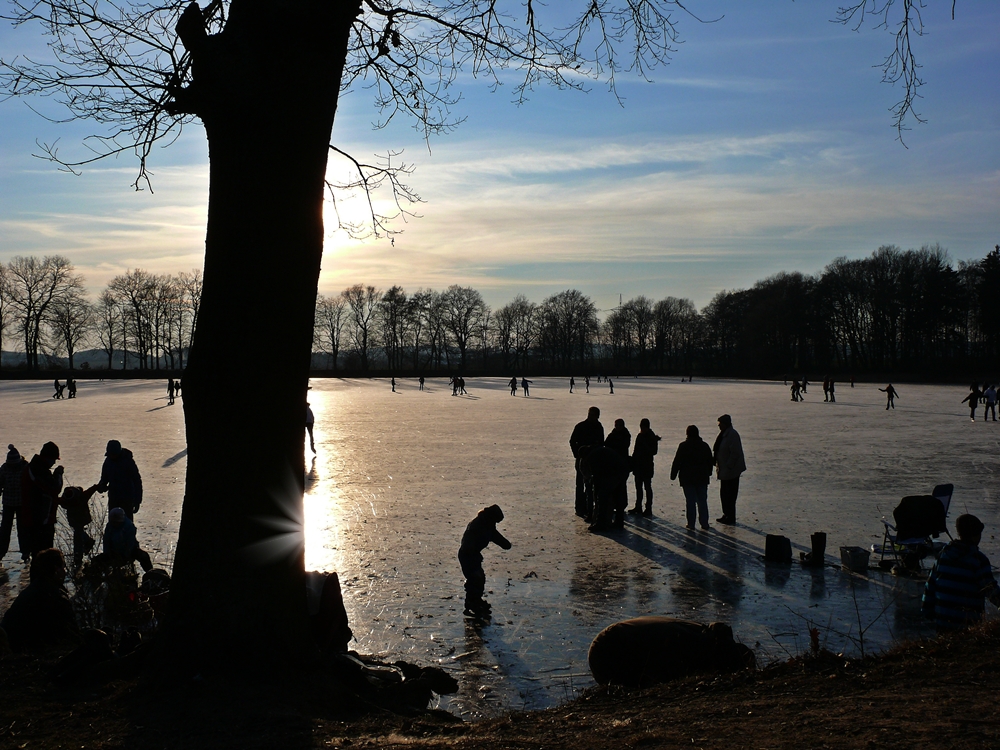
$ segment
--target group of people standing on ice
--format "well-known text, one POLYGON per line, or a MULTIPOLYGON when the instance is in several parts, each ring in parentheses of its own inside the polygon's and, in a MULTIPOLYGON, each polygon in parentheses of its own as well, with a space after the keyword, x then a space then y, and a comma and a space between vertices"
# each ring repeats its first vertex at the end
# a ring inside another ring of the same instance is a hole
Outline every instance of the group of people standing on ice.
POLYGON ((142 503, 142 479, 132 453, 116 440, 110 440, 107 444, 99 482, 87 488, 64 485, 64 467, 55 465, 61 459, 59 447, 53 442, 46 442, 30 461, 23 458, 13 444, 9 445, 5 462, 0 467, 0 497, 2 501, 2 516, 0 520, 0 561, 7 554, 14 525, 22 562, 29 563, 41 552, 54 547, 58 509, 63 507, 65 521, 73 535, 73 565, 78 568, 96 543, 86 529, 93 521, 89 500, 95 493, 108 494, 108 514, 103 536, 103 553, 123 563, 138 561, 144 570, 152 569, 150 556, 138 546, 133 518, 142 503))
POLYGON ((988 421, 992 415, 992 421, 997 422, 996 414, 997 394, 994 384, 990 383, 984 383, 981 390, 977 383, 970 384, 970 392, 961 402, 969 404, 971 421, 975 422, 976 412, 979 403, 983 403, 983 422, 988 421))
MULTIPOLYGON (((598 407, 590 407, 587 418, 575 426, 569 441, 575 459, 576 475, 575 513, 590 523, 589 530, 595 533, 624 528, 625 513, 652 517, 654 461, 660 439, 652 430, 649 419, 642 419, 634 443, 623 419, 616 419, 614 429, 605 437, 598 407), (629 510, 627 482, 630 473, 634 478, 636 497, 634 506, 629 510)), ((703 529, 710 529, 707 499, 708 486, 714 469, 720 482, 722 513, 717 522, 726 525, 735 524, 739 479, 746 468, 740 435, 733 429, 731 416, 724 414, 718 418, 719 433, 711 449, 702 439, 696 425, 687 426, 685 441, 679 444, 671 466, 671 480, 679 478, 686 500, 687 527, 694 530, 696 517, 703 529)))

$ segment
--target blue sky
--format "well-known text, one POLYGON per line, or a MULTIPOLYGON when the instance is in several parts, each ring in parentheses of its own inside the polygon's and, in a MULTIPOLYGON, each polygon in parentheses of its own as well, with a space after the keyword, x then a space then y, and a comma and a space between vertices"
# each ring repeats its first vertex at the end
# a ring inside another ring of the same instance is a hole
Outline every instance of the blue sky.
MULTIPOLYGON (((408 181, 425 201, 395 239, 355 241, 336 231, 330 213, 320 291, 330 295, 354 283, 440 289, 456 283, 476 287, 496 307, 523 293, 535 302, 563 289, 579 288, 605 310, 635 295, 688 297, 701 308, 721 289, 742 288, 781 270, 816 273, 837 256, 862 257, 886 243, 908 248, 939 243, 956 259, 980 258, 1000 240, 1000 95, 1000 4, 991 0, 959 0, 953 22, 950 1, 927 0, 925 35, 915 43, 925 82, 917 109, 929 121, 906 132, 907 149, 897 142, 889 111, 899 92, 881 81, 877 65, 893 45, 889 32, 868 27, 856 33, 833 22, 838 0, 703 1, 690 3, 702 18, 724 17, 708 25, 680 16, 683 43, 670 65, 653 71, 651 83, 618 77, 620 104, 599 81, 586 93, 540 89, 521 107, 512 106, 509 86, 494 93, 470 77, 460 81, 463 97, 455 113, 468 119, 454 133, 425 142, 406 122, 376 131, 369 92, 358 89, 341 101, 333 142, 362 158, 397 149, 417 169, 408 181)), ((79 142, 93 128, 45 122, 17 100, 0 104, 0 261, 21 254, 63 254, 72 260, 96 292, 114 275, 138 267, 162 274, 201 267, 207 194, 207 154, 200 125, 189 126, 179 142, 153 155, 154 193, 131 191, 136 166, 126 159, 94 165, 75 178, 32 156, 36 141, 60 140, 62 156, 83 153, 79 142)), ((40 42, 30 31, 0 30, 0 55, 6 58, 40 42)), ((348 216, 363 210, 360 200, 342 202, 348 216)))

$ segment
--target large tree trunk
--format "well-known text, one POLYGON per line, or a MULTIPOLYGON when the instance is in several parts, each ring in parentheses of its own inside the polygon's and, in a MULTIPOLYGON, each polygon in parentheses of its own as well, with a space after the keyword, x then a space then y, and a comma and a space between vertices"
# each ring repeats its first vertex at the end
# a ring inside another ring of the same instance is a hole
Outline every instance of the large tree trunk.
POLYGON ((188 455, 186 487, 166 633, 169 653, 191 654, 201 668, 267 660, 294 661, 308 654, 303 559, 304 418, 316 293, 323 242, 323 189, 328 150, 351 23, 359 2, 303 1, 280 5, 234 2, 225 32, 202 40, 184 38, 194 58, 194 109, 204 122, 210 150, 210 191, 203 296, 183 383, 188 455), (263 371, 249 371, 237 365, 250 355, 267 363, 263 371))

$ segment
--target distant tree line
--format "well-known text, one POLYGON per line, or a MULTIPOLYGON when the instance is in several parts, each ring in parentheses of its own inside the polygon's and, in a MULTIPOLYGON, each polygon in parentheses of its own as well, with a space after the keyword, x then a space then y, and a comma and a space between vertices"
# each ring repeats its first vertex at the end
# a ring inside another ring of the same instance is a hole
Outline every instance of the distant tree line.
POLYGON ((114 277, 94 302, 86 295, 83 276, 76 273, 72 263, 63 256, 55 255, 42 258, 17 256, 6 264, 0 264, 0 350, 19 351, 24 354, 24 367, 33 371, 52 366, 56 358, 64 358, 71 370, 75 367, 74 359, 79 351, 99 349, 107 356, 107 369, 134 367, 140 370, 183 369, 185 356, 197 318, 201 295, 201 271, 175 275, 156 275, 138 268, 114 277))
POLYGON ((820 274, 780 273, 743 290, 720 291, 699 313, 691 299, 634 297, 602 317, 591 299, 577 290, 563 291, 535 304, 522 295, 493 311, 476 290, 456 285, 443 291, 421 290, 408 295, 399 285, 383 292, 371 286, 355 285, 334 296, 319 296, 316 309, 315 350, 324 354, 322 365, 331 371, 413 373, 460 371, 464 373, 536 373, 699 374, 764 377, 811 373, 935 376, 1000 369, 1000 245, 981 260, 952 264, 945 250, 936 245, 911 251, 885 245, 865 259, 836 258, 820 274))
MULTIPOLYGON (((980 260, 954 264, 939 245, 908 251, 885 245, 864 259, 836 258, 820 274, 780 273, 743 290, 721 291, 699 312, 690 299, 634 297, 602 316, 593 301, 575 288, 554 294, 537 303, 521 295, 494 311, 474 288, 454 285, 442 291, 423 288, 409 294, 399 285, 385 291, 358 283, 335 295, 318 297, 315 310, 314 367, 338 373, 487 374, 537 373, 688 374, 759 377, 825 373, 935 376, 1000 369, 1000 245, 980 260)), ((198 314, 202 283, 200 271, 158 276, 137 268, 113 278, 94 303, 86 297, 83 278, 65 257, 16 257, 0 268, 0 347, 24 352, 26 367, 36 371, 58 356, 74 367, 74 354, 89 347, 105 352, 108 370, 132 364, 138 370, 182 369, 198 314)))

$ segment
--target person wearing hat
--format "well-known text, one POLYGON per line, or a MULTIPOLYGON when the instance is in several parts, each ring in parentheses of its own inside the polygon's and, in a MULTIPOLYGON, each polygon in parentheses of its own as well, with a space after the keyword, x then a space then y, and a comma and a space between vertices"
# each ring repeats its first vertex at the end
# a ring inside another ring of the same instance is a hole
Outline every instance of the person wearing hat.
POLYGON ((984 600, 988 597, 993 604, 1000 606, 1000 587, 993 575, 989 558, 978 549, 984 526, 976 516, 964 513, 956 521, 956 530, 960 539, 951 541, 942 551, 931 572, 925 585, 921 608, 925 616, 933 620, 939 632, 963 629, 983 619, 984 612, 984 600))
POLYGON ((144 571, 148 572, 153 568, 150 555, 139 547, 135 525, 126 515, 122 507, 111 508, 109 515, 109 520, 106 526, 103 538, 103 553, 117 564, 126 564, 130 566, 132 562, 138 561, 144 571))
POLYGON ((141 477, 131 451, 122 447, 118 440, 110 440, 107 444, 106 455, 97 492, 108 493, 108 509, 121 508, 130 520, 138 510, 142 501, 143 490, 141 477))
POLYGON ((63 466, 54 467, 56 461, 60 459, 59 447, 53 442, 46 442, 25 468, 21 476, 22 508, 23 518, 28 539, 28 551, 32 559, 38 552, 54 547, 54 531, 58 499, 63 486, 63 466))
POLYGON ((0 518, 0 561, 7 554, 15 518, 17 522, 17 537, 22 560, 29 560, 28 542, 24 526, 23 516, 21 511, 22 503, 21 478, 28 462, 21 456, 13 444, 9 445, 5 463, 0 466, 0 494, 2 494, 2 518, 0 518))
POLYGON ((482 552, 491 542, 506 550, 511 549, 512 545, 497 529, 496 525, 504 519, 503 510, 495 504, 481 510, 468 525, 463 535, 458 557, 465 579, 465 599, 464 614, 469 617, 488 617, 491 612, 491 607, 483 598, 485 587, 485 573, 482 566, 483 559, 482 552))
POLYGON ((736 525, 736 503, 739 491, 739 477, 746 469, 745 460, 740 437, 733 427, 731 415, 725 414, 718 418, 719 433, 713 447, 713 459, 717 469, 717 477, 720 483, 720 498, 723 515, 717 519, 718 523, 726 525, 736 525))

